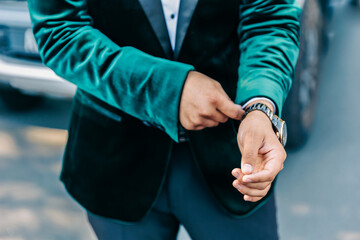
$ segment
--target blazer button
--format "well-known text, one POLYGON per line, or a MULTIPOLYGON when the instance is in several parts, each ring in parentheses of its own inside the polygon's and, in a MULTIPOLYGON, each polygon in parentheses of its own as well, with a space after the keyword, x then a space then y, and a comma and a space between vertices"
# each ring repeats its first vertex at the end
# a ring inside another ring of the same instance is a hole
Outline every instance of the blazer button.
POLYGON ((162 131, 165 131, 164 127, 160 126, 162 125, 155 124, 155 127, 162 131))
POLYGON ((151 123, 147 121, 143 121, 143 124, 149 127, 153 126, 152 125, 151 123))

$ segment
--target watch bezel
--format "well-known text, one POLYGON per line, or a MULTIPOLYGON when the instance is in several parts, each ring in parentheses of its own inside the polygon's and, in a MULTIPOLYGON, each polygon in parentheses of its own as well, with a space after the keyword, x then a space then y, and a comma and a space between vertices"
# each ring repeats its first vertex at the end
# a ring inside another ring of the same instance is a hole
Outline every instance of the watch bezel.
POLYGON ((274 130, 279 140, 284 147, 285 147, 287 141, 287 137, 283 135, 285 135, 284 130, 286 126, 286 122, 280 118, 276 115, 274 115, 273 114, 272 119, 269 117, 271 120, 273 127, 274 130))

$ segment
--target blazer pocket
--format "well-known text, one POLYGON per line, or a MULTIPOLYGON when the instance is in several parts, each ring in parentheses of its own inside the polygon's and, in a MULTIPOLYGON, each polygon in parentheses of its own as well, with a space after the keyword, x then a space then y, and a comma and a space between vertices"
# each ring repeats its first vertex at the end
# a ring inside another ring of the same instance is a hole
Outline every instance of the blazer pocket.
POLYGON ((100 100, 94 98, 96 97, 89 96, 85 93, 78 91, 75 97, 74 101, 74 105, 73 107, 75 112, 81 116, 84 116, 93 120, 103 125, 108 123, 109 120, 111 120, 118 123, 122 122, 124 113, 121 112, 121 111, 110 106, 106 106, 106 104, 100 100))

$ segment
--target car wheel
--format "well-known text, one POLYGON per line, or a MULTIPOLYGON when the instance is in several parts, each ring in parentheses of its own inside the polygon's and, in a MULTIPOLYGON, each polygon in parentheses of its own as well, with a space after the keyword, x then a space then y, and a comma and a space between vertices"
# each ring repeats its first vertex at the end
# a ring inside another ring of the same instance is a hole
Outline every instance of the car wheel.
POLYGON ((0 92, 0 98, 2 101, 4 106, 10 110, 15 111, 20 111, 33 109, 35 107, 40 105, 43 101, 43 97, 39 96, 34 96, 25 94, 15 89, 1 89, 0 92))
POLYGON ((295 71, 295 76, 292 88, 290 92, 284 107, 284 118, 287 122, 288 128, 288 148, 296 148, 304 144, 310 133, 311 127, 313 122, 315 111, 319 81, 319 74, 320 60, 322 53, 322 45, 324 38, 324 29, 323 15, 318 1, 314 0, 308 0, 305 4, 301 20, 302 24, 300 40, 300 47, 299 56, 295 71))

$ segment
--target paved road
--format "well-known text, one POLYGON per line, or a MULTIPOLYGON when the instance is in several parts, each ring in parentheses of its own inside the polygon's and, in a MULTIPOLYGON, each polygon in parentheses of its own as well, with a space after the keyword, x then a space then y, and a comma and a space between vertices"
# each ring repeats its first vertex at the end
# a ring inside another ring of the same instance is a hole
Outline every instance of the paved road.
MULTIPOLYGON (((357 153, 360 148, 360 114, 358 93, 360 89, 360 12, 350 8, 341 8, 335 14, 333 28, 335 35, 324 64, 317 115, 312 135, 307 145, 299 151, 289 153, 285 169, 279 178, 277 191, 280 234, 283 240, 360 240, 360 173, 360 158, 357 153)), ((87 224, 84 212, 66 193, 58 179, 64 145, 67 138, 65 129, 68 122, 70 102, 48 100, 41 108, 25 113, 13 113, 6 110, 0 105, 0 240, 66 240, 91 240, 95 238, 87 224)), ((189 239, 182 233, 178 240, 189 239)))
POLYGON ((343 7, 336 12, 333 21, 333 31, 336 35, 332 41, 330 50, 325 60, 317 110, 317 115, 312 135, 305 147, 299 151, 288 154, 288 159, 285 168, 279 179, 277 189, 279 220, 282 240, 360 240, 360 157, 359 153, 360 147, 360 110, 359 103, 360 81, 360 9, 353 9, 349 7, 343 7))
POLYGON ((70 106, 70 102, 54 101, 48 101, 39 109, 21 114, 12 113, 0 108, 0 234, 0 240, 68 240, 72 239, 87 240, 94 239, 88 226, 84 224, 85 218, 83 212, 67 195, 58 178, 61 165, 61 159, 67 133, 64 129, 67 125, 70 106))

